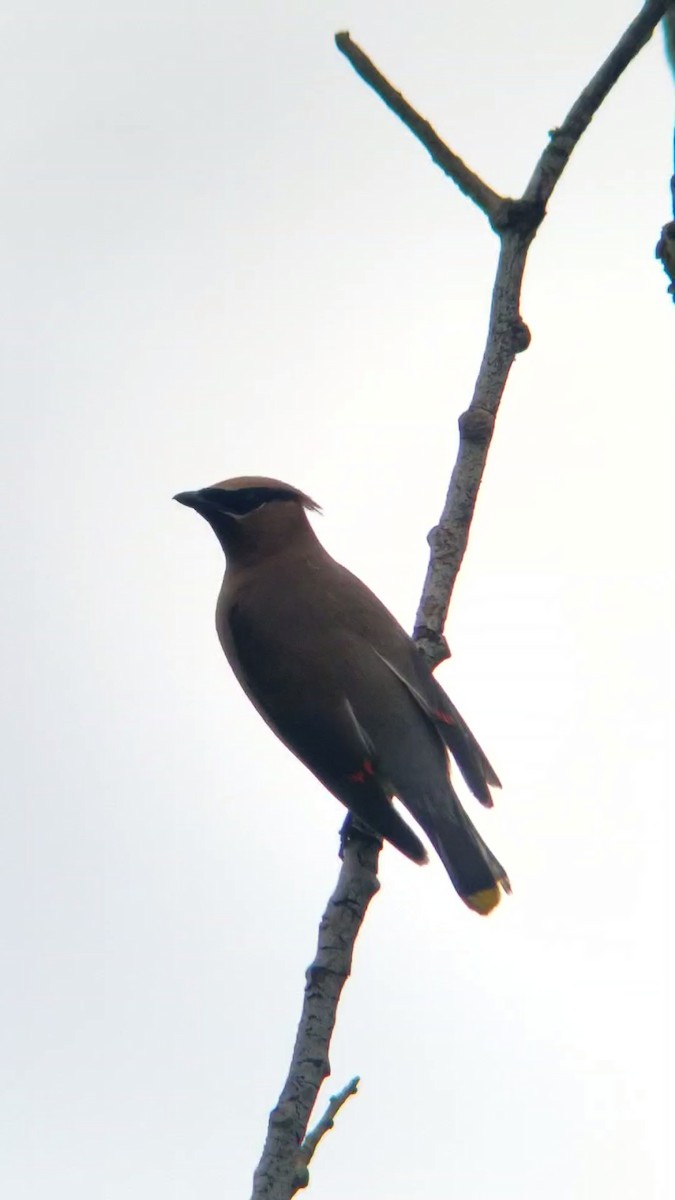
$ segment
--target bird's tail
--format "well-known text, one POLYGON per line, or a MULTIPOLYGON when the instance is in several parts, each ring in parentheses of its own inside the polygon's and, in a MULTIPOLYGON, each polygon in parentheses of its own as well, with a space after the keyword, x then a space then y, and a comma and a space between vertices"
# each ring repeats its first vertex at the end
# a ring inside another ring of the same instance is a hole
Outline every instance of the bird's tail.
POLYGON ((452 808, 444 806, 443 812, 435 812, 433 821, 425 822, 425 828, 457 892, 468 907, 481 915, 487 915, 500 901, 502 891, 510 894, 511 888, 507 873, 488 847, 462 808, 454 792, 452 808))

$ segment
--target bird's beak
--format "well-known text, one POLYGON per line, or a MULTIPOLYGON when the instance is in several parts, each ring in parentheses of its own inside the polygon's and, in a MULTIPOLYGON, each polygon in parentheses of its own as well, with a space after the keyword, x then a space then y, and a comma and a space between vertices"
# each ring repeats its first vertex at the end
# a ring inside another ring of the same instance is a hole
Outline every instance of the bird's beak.
POLYGON ((186 491, 174 495, 173 499, 183 505, 196 509, 200 508, 200 501, 201 499, 199 491, 186 491))
POLYGON ((209 521, 214 514, 228 515, 227 503, 228 495, 225 490, 215 487, 206 487, 193 491, 187 491, 176 494, 173 498, 180 503, 193 509, 209 521))

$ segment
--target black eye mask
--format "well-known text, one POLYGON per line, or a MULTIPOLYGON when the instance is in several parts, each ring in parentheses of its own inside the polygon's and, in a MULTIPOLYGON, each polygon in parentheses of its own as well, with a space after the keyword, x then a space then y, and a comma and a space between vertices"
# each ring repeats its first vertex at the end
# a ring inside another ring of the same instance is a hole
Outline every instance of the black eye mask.
POLYGON ((268 488, 258 488, 250 487, 230 491, 218 488, 202 488, 200 495, 207 503, 222 512, 237 516, 244 516, 259 508, 266 503, 277 500, 286 501, 298 500, 298 495, 294 492, 282 489, 268 488))

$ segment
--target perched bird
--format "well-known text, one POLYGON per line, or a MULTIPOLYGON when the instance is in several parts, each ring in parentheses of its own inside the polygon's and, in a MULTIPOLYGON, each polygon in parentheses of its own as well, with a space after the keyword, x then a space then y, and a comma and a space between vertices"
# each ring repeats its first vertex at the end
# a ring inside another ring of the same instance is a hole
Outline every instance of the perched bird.
POLYGON ((208 520, 226 555, 226 569, 216 608, 216 628, 224 652, 243 690, 278 737, 355 817, 418 864, 427 861, 426 849, 391 802, 394 795, 402 802, 431 841, 463 902, 482 915, 491 911, 510 887, 506 873, 467 817, 449 779, 448 749, 472 792, 483 805, 491 806, 490 786, 500 786, 497 775, 467 725, 435 679, 414 642, 372 592, 322 548, 306 515, 319 507, 306 494, 278 480, 242 476, 174 497, 208 520))

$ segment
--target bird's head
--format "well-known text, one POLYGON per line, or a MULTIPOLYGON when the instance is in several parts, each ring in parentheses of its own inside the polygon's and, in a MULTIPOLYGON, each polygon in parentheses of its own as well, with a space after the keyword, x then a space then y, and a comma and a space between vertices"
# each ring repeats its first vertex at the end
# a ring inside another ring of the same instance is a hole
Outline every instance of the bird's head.
POLYGON ((180 503, 192 508, 208 521, 230 561, 249 561, 265 557, 282 549, 298 537, 311 531, 305 510, 320 511, 319 506, 305 493, 279 480, 262 477, 246 476, 230 479, 198 490, 179 493, 173 497, 180 503))

